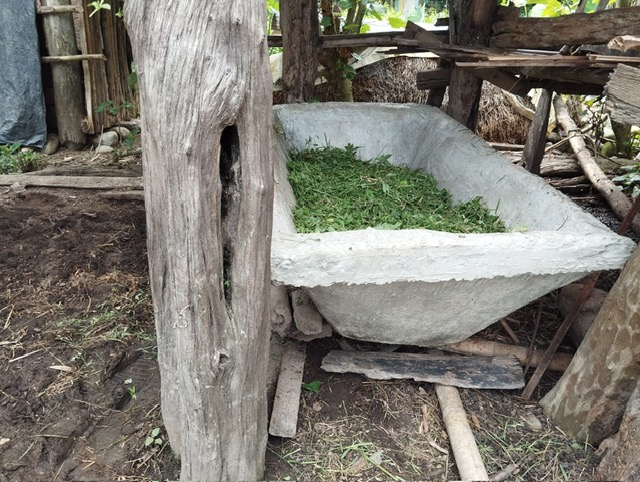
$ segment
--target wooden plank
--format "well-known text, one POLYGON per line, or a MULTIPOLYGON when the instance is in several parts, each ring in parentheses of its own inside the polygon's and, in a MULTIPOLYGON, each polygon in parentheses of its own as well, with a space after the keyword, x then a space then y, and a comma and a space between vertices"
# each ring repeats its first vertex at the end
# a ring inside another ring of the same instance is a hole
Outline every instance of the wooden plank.
POLYGON ((425 354, 366 352, 348 352, 337 350, 331 352, 324 358, 321 368, 329 372, 344 373, 348 372, 359 373, 373 379, 383 380, 392 379, 407 379, 470 388, 485 388, 516 389, 525 386, 522 370, 516 357, 461 357, 425 354))
MULTIPOLYGON (((321 36, 319 40, 319 48, 365 47, 374 46, 399 46, 398 39, 402 37, 404 33, 403 31, 391 31, 387 32, 383 32, 360 34, 328 35, 321 36)), ((283 47, 283 39, 281 35, 269 35, 267 39, 269 47, 283 47)), ((432 31, 427 31, 441 42, 448 43, 448 32, 443 29, 439 29, 432 31)))
POLYGON ((280 373, 277 386, 269 427, 269 434, 274 436, 291 438, 296 435, 299 406, 305 359, 305 354, 294 345, 290 344, 285 350, 282 360, 280 373))
POLYGON ((526 17, 496 22, 493 26, 493 32, 490 43, 491 47, 505 48, 558 49, 565 45, 598 44, 605 44, 615 37, 621 35, 640 35, 640 7, 629 7, 602 11, 589 14, 581 13, 552 18, 540 18, 526 17))
POLYGON ((610 113, 612 119, 618 122, 634 125, 640 124, 640 93, 638 87, 640 84, 640 69, 621 64, 615 70, 605 89, 607 94, 606 106, 610 113))
POLYGON ((16 183, 26 187, 53 187, 66 188, 89 189, 114 189, 119 188, 138 189, 142 189, 142 178, 120 177, 76 176, 33 176, 22 174, 17 175, 4 175, 0 176, 0 185, 5 186, 10 186, 16 183))
POLYGON ((434 89, 446 87, 449 83, 450 73, 450 69, 442 68, 437 68, 435 69, 418 72, 416 76, 416 85, 417 89, 422 90, 434 89))
POLYGON ((540 175, 541 163, 545 153, 545 145, 549 121, 549 117, 553 92, 543 89, 540 98, 538 102, 534 118, 530 127, 523 152, 522 160, 526 169, 533 174, 540 175))
POLYGON ((613 38, 607 45, 609 49, 620 50, 624 52, 631 50, 640 50, 640 36, 625 35, 621 35, 613 38))
POLYGON ((516 77, 516 76, 505 71, 497 69, 473 69, 471 72, 476 76, 497 86, 504 90, 523 97, 526 96, 531 88, 528 81, 525 79, 516 77))

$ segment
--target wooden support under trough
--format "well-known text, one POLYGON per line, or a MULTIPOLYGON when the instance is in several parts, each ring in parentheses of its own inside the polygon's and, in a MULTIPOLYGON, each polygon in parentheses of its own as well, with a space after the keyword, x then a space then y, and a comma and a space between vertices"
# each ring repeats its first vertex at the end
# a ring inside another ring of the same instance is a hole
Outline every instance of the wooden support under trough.
POLYGON ((373 379, 407 379, 470 388, 516 389, 525 386, 521 365, 515 357, 467 357, 426 354, 369 352, 360 352, 333 350, 323 360, 321 367, 324 371, 339 373, 359 373, 373 379))
POLYGON ((293 344, 289 344, 285 350, 282 360, 269 427, 269 434, 274 436, 291 438, 296 435, 299 406, 305 359, 305 353, 299 349, 293 344))

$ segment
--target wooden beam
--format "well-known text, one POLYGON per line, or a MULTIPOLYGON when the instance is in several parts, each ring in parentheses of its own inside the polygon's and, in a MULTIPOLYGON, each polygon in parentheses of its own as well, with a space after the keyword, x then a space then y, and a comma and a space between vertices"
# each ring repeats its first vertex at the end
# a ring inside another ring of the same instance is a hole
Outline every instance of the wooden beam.
POLYGON ((620 35, 640 35, 640 7, 629 7, 602 11, 589 14, 580 13, 553 18, 536 18, 530 17, 499 21, 494 24, 490 45, 499 48, 557 49, 565 45, 571 45, 607 43, 613 38, 620 35))
POLYGON ((540 175, 540 170, 541 162, 545 152, 545 145, 553 92, 544 89, 538 102, 534 118, 528 133, 522 157, 522 161, 526 169, 533 174, 540 175))
MULTIPOLYGON (((432 87, 420 86, 420 72, 416 81, 418 89, 430 89, 426 104, 441 108, 449 82, 450 76, 449 61, 439 57, 437 64, 438 69, 447 70, 446 79, 446 84, 442 83, 436 84, 432 87)), ((442 44, 443 40, 432 33, 419 26, 413 22, 409 21, 406 26, 403 38, 406 39, 435 44, 442 44)))
POLYGON ((435 69, 418 72, 416 78, 416 85, 417 89, 422 90, 445 88, 449 83, 450 74, 451 70, 447 68, 437 68, 435 69))
POLYGON ((531 89, 530 82, 523 78, 519 78, 514 75, 499 69, 472 69, 471 72, 476 76, 497 86, 502 89, 522 97, 526 96, 531 89))
MULTIPOLYGON (((491 35, 491 28, 497 13, 498 3, 494 0, 453 0, 450 9, 450 43, 454 45, 473 46, 487 46, 491 35)), ((454 66, 451 75, 449 87, 449 100, 447 111, 450 116, 473 131, 475 129, 481 92, 482 80, 469 72, 454 66)))
POLYGON ((41 14, 50 14, 73 13, 83 13, 83 7, 79 5, 58 5, 56 6, 36 6, 36 13, 41 14))
POLYGON ((0 176, 0 185, 6 186, 10 186, 16 183, 26 187, 52 187, 65 188, 88 189, 114 189, 118 188, 137 189, 142 189, 142 178, 124 177, 80 176, 34 176, 26 174, 18 174, 16 175, 4 175, 0 176))
POLYGON ((621 64, 617 67, 606 86, 605 90, 607 95, 606 107, 610 112, 612 119, 618 122, 634 125, 640 124, 640 93, 638 87, 640 84, 640 69, 621 64))
POLYGON ((618 36, 612 39, 607 45, 609 49, 620 50, 624 52, 631 50, 640 50, 640 36, 622 35, 623 36, 618 36))
POLYGON ((339 373, 360 373, 370 378, 379 380, 398 379, 405 379, 450 385, 468 388, 489 388, 516 389, 524 386, 522 369, 516 357, 463 357, 426 354, 403 353, 365 352, 333 350, 323 360, 321 367, 324 371, 339 373))
MULTIPOLYGON (((318 48, 367 47, 374 46, 396 46, 403 45, 398 41, 403 35, 404 31, 391 31, 387 32, 383 32, 360 34, 326 35, 319 36, 318 48)), ((283 47, 283 37, 280 35, 268 35, 267 40, 269 47, 283 47)), ((435 37, 439 42, 448 43, 448 31, 439 29, 432 31, 427 31, 435 37)))

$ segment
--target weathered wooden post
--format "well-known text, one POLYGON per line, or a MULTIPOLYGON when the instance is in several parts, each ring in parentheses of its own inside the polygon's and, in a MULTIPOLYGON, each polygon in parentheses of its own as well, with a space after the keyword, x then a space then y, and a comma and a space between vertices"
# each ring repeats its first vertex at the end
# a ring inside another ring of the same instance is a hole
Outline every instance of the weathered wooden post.
POLYGON ((310 101, 313 96, 315 81, 317 74, 317 47, 319 32, 318 10, 316 0, 281 0, 280 6, 283 43, 283 90, 286 103, 310 101))
MULTIPOLYGON (((497 12, 498 4, 495 0, 452 0, 450 8, 450 42, 455 45, 470 46, 485 46, 489 43, 492 25, 497 12)), ((469 71, 453 66, 449 86, 449 102, 447 112, 450 116, 466 126, 471 130, 475 129, 481 92, 482 80, 469 71)))
MULTIPOLYGON (((50 57, 58 58, 51 64, 58 131, 61 143, 71 149, 82 149, 86 142, 86 137, 82 129, 82 121, 85 116, 84 97, 84 89, 82 83, 82 75, 80 63, 76 60, 65 60, 66 57, 78 55, 78 51, 72 14, 68 12, 59 13, 56 12, 44 15, 44 29, 48 53, 50 57)), ((70 6, 70 0, 42 0, 42 5, 51 7, 64 6, 70 6)))
POLYGON ((261 0, 163 1, 126 0, 124 12, 138 70, 142 120, 145 198, 147 214, 149 266, 156 320, 159 360, 162 383, 162 413, 172 449, 180 455, 182 464, 181 480, 256 480, 262 476, 266 441, 266 367, 268 362, 270 255, 273 179, 270 155, 271 89, 266 40, 266 8, 261 0))

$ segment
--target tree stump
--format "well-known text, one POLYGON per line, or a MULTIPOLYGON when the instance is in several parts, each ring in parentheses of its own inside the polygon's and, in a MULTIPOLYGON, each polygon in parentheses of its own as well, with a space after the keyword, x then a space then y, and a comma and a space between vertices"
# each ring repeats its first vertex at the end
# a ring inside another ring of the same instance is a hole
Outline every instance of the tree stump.
POLYGON ((181 480, 258 480, 262 477, 267 435, 266 379, 269 335, 270 252, 273 192, 273 165, 270 157, 271 87, 266 38, 266 8, 259 0, 217 0, 209 3, 184 0, 153 2, 125 1, 125 14, 139 76, 143 141, 144 182, 148 236, 149 269, 156 320, 159 365, 162 382, 162 413, 172 449, 182 458, 181 480))

